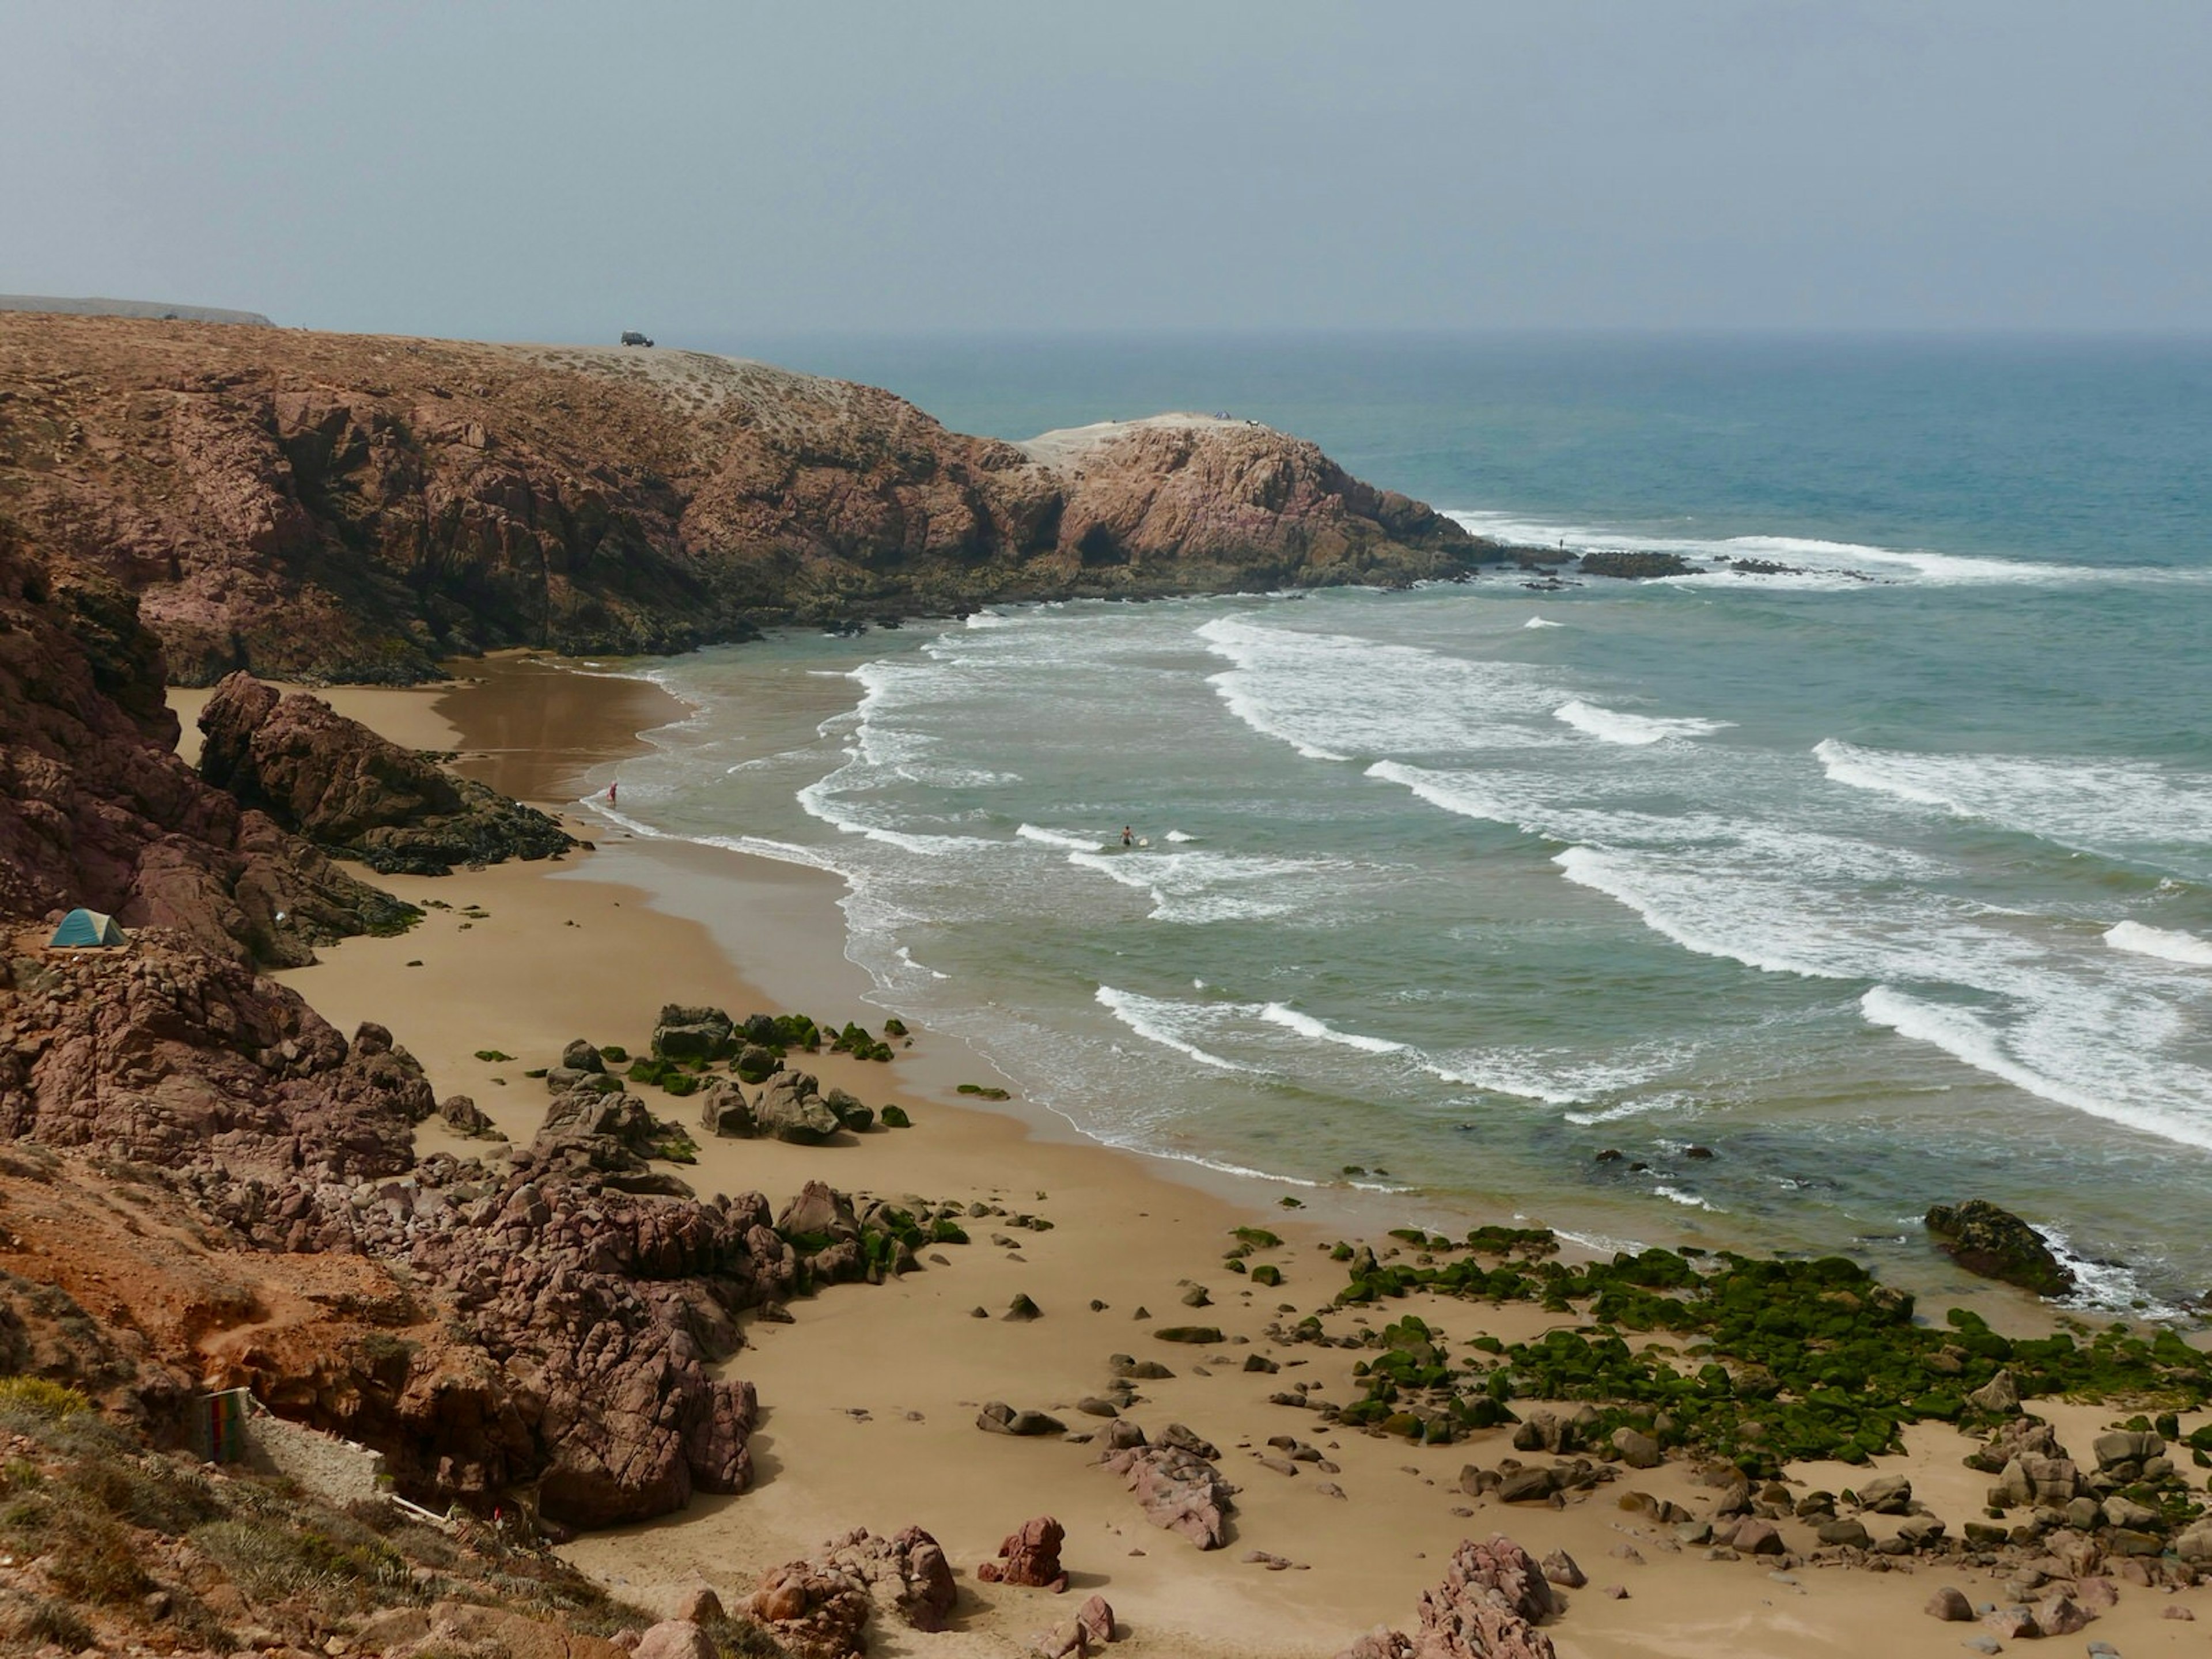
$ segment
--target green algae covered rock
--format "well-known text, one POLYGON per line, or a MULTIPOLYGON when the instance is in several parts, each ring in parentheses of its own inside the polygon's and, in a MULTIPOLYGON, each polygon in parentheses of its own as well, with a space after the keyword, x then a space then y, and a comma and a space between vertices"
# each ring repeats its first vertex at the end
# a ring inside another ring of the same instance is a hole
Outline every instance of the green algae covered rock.
POLYGON ((1955 1206, 1939 1205, 1929 1208, 1923 1220, 1941 1248, 1970 1272, 2022 1287, 2045 1297, 2061 1297, 2075 1288, 2075 1276, 2055 1255, 2042 1236, 2016 1215, 1984 1200, 1970 1200, 1955 1206))

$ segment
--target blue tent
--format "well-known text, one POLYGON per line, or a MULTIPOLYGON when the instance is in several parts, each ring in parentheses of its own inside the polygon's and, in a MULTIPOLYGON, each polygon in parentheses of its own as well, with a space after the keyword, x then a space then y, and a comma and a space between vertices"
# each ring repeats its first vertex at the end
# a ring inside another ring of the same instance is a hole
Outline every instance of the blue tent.
POLYGON ((81 908, 70 910, 59 923, 49 941, 50 948, 115 947, 125 945, 125 934, 111 916, 81 908))

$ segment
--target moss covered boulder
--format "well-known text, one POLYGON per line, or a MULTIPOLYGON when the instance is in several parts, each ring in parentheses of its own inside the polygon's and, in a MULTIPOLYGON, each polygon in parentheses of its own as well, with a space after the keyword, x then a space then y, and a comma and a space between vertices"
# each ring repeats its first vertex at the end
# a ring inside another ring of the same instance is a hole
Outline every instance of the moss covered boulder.
POLYGON ((2056 1257, 2043 1237, 2021 1218, 1986 1200, 1971 1200, 1954 1206, 1939 1205, 1930 1208, 1923 1220, 1941 1248, 1970 1272, 2022 1287, 2045 1297, 2063 1296, 2075 1288, 2075 1274, 2056 1257))

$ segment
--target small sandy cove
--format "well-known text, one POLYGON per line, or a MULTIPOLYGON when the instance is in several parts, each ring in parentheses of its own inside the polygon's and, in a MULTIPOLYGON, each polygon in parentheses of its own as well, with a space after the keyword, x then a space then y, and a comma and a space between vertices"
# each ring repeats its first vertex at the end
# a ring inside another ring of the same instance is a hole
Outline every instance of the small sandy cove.
MULTIPOLYGON (((1245 1208, 1134 1156, 1035 1130, 1019 1113, 957 1104, 957 1082, 998 1082, 977 1057, 923 1030, 890 1065, 824 1057, 816 1071, 872 1104, 904 1103, 915 1123, 815 1148, 709 1138, 688 1179, 702 1192, 761 1190, 778 1206, 811 1178, 853 1192, 994 1204, 1010 1213, 969 1221, 972 1243, 930 1250, 924 1270, 878 1286, 842 1285, 793 1306, 793 1323, 755 1322, 727 1370, 756 1383, 762 1406, 755 1489, 653 1523, 583 1537, 563 1553, 623 1596, 652 1607, 704 1581, 735 1605, 763 1571, 859 1526, 884 1535, 916 1523, 940 1540, 961 1575, 962 1604, 952 1630, 935 1636, 878 1627, 877 1651, 951 1658, 1014 1654, 1090 1592, 1103 1593, 1128 1628, 1127 1655, 1331 1656, 1378 1622, 1404 1627, 1460 1540, 1504 1532, 1538 1555, 1564 1547, 1590 1578, 1547 1633, 1566 1657, 1955 1655, 1980 1629, 1927 1617, 1922 1605, 1947 1583, 1978 1602, 2008 1599, 1985 1574, 1902 1560, 1888 1571, 1714 1559, 1620 1500, 1635 1490, 1707 1515, 1714 1497, 1674 1462, 1544 1507, 1468 1496, 1459 1472, 1512 1455, 1507 1429, 1432 1449, 1327 1425, 1267 1397, 1298 1382, 1342 1404, 1358 1398, 1350 1350, 1270 1344, 1264 1326, 1328 1309, 1344 1273, 1324 1253, 1337 1237, 1274 1206, 1245 1208), (1115 1353, 1163 1362, 1176 1376, 1146 1382, 1128 1416, 1153 1431, 1180 1421, 1220 1448, 1223 1474, 1241 1488, 1229 1547, 1209 1553, 1150 1525, 1090 1445, 979 1432, 977 1408, 996 1400, 1094 1428, 1075 1402, 1105 1391, 1115 1353), (975 1581, 1004 1535, 1040 1514, 1064 1523, 1067 1595, 975 1581), (1258 1289, 1222 1261, 1239 1224, 1280 1233, 1281 1288, 1258 1289), (1306 1441, 1338 1468, 1263 1468, 1270 1436, 1306 1441), (1157 1326, 1202 1321, 1224 1332, 1218 1347, 1161 1343, 1157 1326), (1043 1310, 1029 1323, 1000 1317, 1018 1293, 1043 1310), (1284 1368, 1274 1376, 1242 1369, 1258 1352, 1284 1368), (1212 1294, 1203 1314, 1182 1301, 1194 1285, 1212 1294), (1008 1225, 1012 1214, 1044 1218, 1048 1231, 1008 1225)), ((640 733, 685 712, 653 685, 505 658, 444 689, 323 692, 339 709, 412 746, 458 752, 461 769, 559 811, 598 849, 550 862, 383 884, 432 910, 408 936, 347 942, 283 978, 343 1030, 374 1018, 424 1063, 440 1095, 468 1093, 517 1144, 529 1140, 549 1104, 543 1083, 524 1077, 578 1036, 641 1052, 664 1002, 854 1019, 879 1030, 862 975, 842 959, 837 883, 817 872, 628 836, 572 803, 604 787, 640 733)), ((2124 1585, 2120 1605, 2054 1653, 2107 1641, 2128 1658, 2206 1650, 2206 1634, 2162 1613, 2199 1597, 2124 1585)), ((1929 1425, 1881 1470, 1904 1473, 1954 1531, 1978 1513, 1988 1478, 1960 1466, 1968 1442, 1929 1425)), ((1457 1343, 1486 1331, 1513 1341, 1545 1328, 1542 1311, 1421 1297, 1373 1312, 1326 1311, 1332 1333, 1417 1312, 1457 1343)), ((2038 1407, 2079 1446, 2113 1419, 2106 1409, 2038 1407)), ((497 1157, 497 1144, 458 1139, 434 1121, 419 1133, 420 1150, 497 1157)), ((1806 1490, 1862 1485, 1869 1469, 1793 1469, 1806 1490)), ((691 1103, 641 1088, 655 1109, 690 1125, 691 1103)), ((176 694, 187 738, 200 694, 176 694)), ((1784 1522, 1793 1548, 1809 1549, 1810 1532, 1784 1522)))

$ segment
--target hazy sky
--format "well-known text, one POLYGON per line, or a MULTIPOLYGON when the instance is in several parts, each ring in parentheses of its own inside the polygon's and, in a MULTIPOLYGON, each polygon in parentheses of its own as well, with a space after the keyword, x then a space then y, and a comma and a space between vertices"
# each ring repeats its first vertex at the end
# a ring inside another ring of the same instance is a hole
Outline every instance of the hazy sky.
POLYGON ((922 329, 1719 327, 2212 328, 2212 7, 2201 0, 1157 0, 741 3, 279 3, 0 0, 0 290, 118 295, 258 309, 291 325, 502 337, 592 338, 634 326, 659 336, 922 329))

